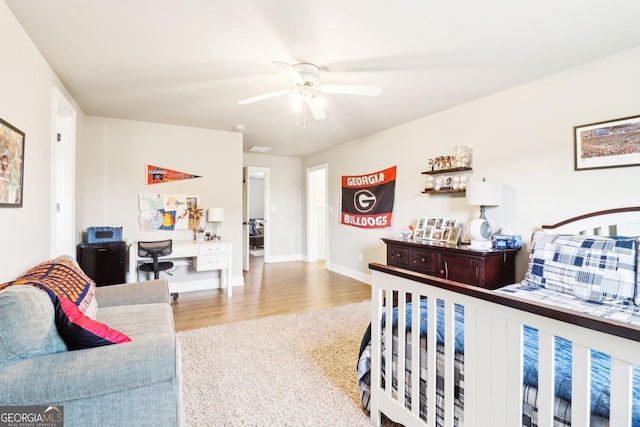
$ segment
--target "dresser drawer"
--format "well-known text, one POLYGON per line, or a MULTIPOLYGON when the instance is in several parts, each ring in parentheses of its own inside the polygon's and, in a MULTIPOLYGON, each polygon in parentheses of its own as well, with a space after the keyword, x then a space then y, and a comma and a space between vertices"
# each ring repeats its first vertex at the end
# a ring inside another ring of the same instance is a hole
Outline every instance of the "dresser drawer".
POLYGON ((207 271, 223 269, 227 268, 227 255, 200 255, 194 258, 194 267, 196 271, 207 271))
POLYGON ((432 251, 426 251, 414 249, 411 252, 411 266, 413 270, 432 275, 440 275, 439 268, 440 262, 439 264, 440 255, 438 252, 432 251))
POLYGON ((409 250, 406 248, 394 246, 389 245, 387 249, 387 265, 403 268, 409 267, 409 250))

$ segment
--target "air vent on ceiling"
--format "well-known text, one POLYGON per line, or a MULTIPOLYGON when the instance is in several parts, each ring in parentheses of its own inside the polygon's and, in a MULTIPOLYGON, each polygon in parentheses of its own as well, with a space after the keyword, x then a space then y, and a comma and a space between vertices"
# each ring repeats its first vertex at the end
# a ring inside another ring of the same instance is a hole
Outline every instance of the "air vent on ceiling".
POLYGON ((272 147, 258 146, 250 146, 247 151, 252 152, 258 152, 263 153, 270 150, 271 148, 272 147))

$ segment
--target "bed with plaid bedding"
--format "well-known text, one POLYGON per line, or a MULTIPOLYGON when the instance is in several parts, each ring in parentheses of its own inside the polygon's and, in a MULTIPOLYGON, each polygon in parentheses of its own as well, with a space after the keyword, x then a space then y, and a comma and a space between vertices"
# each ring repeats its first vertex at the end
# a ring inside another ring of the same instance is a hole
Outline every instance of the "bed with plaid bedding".
MULTIPOLYGON (((523 330, 523 381, 524 385, 522 427, 536 427, 538 419, 537 407, 538 367, 538 334, 536 329, 525 326, 523 330)), ((555 337, 555 393, 554 418, 556 427, 571 426, 571 377, 572 353, 571 342, 560 337, 555 337)), ((592 385, 591 396, 591 427, 609 427, 609 408, 610 392, 609 387, 611 364, 610 356, 593 350, 591 370, 592 385)), ((464 387, 464 308, 456 304, 455 313, 454 405, 454 425, 463 427, 464 387)), ((525 283, 503 288, 502 292, 519 295, 528 294, 529 299, 553 301, 559 306, 570 307, 575 310, 602 314, 612 316, 613 311, 605 305, 582 301, 565 294, 559 298, 556 292, 530 286, 525 283)), ((358 364, 358 378, 362 407, 369 412, 371 355, 369 326, 362 339, 358 364)), ((444 399, 443 380, 443 366, 444 322, 442 301, 438 301, 438 311, 436 316, 438 323, 437 351, 436 424, 441 427, 444 423, 441 401, 444 399)), ((420 337, 421 370, 420 377, 420 417, 426 420, 426 354, 427 307, 426 300, 420 302, 420 337)), ((637 367, 634 371, 633 386, 634 399, 633 416, 633 426, 640 426, 640 371, 637 367)), ((407 372, 406 379, 410 378, 411 354, 411 302, 407 306, 406 322, 407 328, 405 335, 407 343, 406 360, 407 372)), ((397 330, 398 320, 396 308, 393 312, 393 331, 392 350, 394 372, 397 367, 398 334, 397 330)), ((619 305, 626 308, 625 320, 640 321, 640 314, 636 305, 619 305)), ((409 410, 411 407, 411 384, 407 380, 405 390, 409 410)), ((393 390, 397 390, 397 376, 395 372, 391 374, 393 390)), ((383 382, 387 380, 387 375, 383 370, 383 382)), ((620 310, 614 312, 620 319, 620 310)), ((383 336, 383 349, 387 340, 383 336)), ((381 324, 386 323, 384 316, 381 324)))
POLYGON ((369 411, 373 425, 380 425, 382 415, 408 426, 462 425, 485 426, 514 427, 561 426, 629 427, 640 426, 640 236, 640 206, 593 212, 541 227, 532 237, 528 268, 523 281, 494 291, 480 289, 402 268, 372 263, 372 308, 371 339, 366 333, 362 341, 358 370, 363 408, 369 411), (403 314, 409 304, 406 297, 416 302, 426 300, 430 311, 439 311, 440 300, 444 301, 447 343, 441 340, 441 316, 430 312, 433 322, 427 334, 410 327, 427 315, 400 318, 398 325, 407 325, 407 334, 398 333, 396 310, 403 314), (463 307, 462 324, 454 326, 468 341, 459 347, 452 323, 458 323, 457 306, 463 307), (410 388, 419 389, 420 403, 412 405, 410 388), (395 318, 392 325, 381 326, 384 316, 395 318), (420 349, 411 348, 408 337, 420 342, 420 349), (385 346, 389 335, 393 335, 392 350, 385 346), (437 352, 427 352, 426 344, 437 347, 437 352), (429 402, 424 397, 425 387, 429 402))

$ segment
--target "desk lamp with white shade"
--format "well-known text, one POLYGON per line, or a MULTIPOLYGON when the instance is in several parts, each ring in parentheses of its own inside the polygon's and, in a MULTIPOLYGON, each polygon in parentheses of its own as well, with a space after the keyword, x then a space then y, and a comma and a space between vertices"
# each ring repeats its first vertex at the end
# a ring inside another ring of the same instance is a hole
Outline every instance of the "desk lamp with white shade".
POLYGON ((469 205, 473 205, 480 206, 480 217, 469 222, 469 235, 471 239, 470 249, 485 250, 491 249, 492 245, 491 237, 492 233, 492 228, 485 215, 485 208, 488 206, 498 206, 502 203, 503 191, 502 184, 489 182, 484 178, 481 182, 470 182, 467 184, 466 195, 467 201, 469 205))
POLYGON ((207 222, 212 222, 214 227, 213 239, 218 240, 221 238, 218 234, 218 224, 224 220, 224 208, 218 207, 213 207, 208 209, 207 214, 207 222))

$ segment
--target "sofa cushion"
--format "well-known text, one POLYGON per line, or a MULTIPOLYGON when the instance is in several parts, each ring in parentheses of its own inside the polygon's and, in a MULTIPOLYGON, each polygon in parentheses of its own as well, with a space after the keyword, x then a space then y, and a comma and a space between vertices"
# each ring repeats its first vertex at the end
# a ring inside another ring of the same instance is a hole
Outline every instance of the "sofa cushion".
POLYGON ((47 293, 33 286, 19 285, 10 287, 0 292, 0 313, 2 313, 2 320, 0 324, 0 363, 10 363, 25 358, 41 355, 66 351, 67 347, 57 332, 54 317, 54 308, 47 293))
POLYGON ((532 239, 532 248, 529 260, 529 266, 524 282, 532 286, 540 286, 557 292, 566 293, 587 301, 607 301, 620 299, 634 302, 637 294, 637 261, 638 241, 633 238, 625 239, 616 239, 597 236, 557 235, 535 232, 532 239))
POLYGON ((138 340, 150 336, 154 336, 160 334, 174 334, 175 330, 171 305, 164 303, 151 303, 147 304, 138 304, 109 307, 104 307, 99 310, 97 320, 105 323, 113 327, 126 334, 134 340, 138 340))

